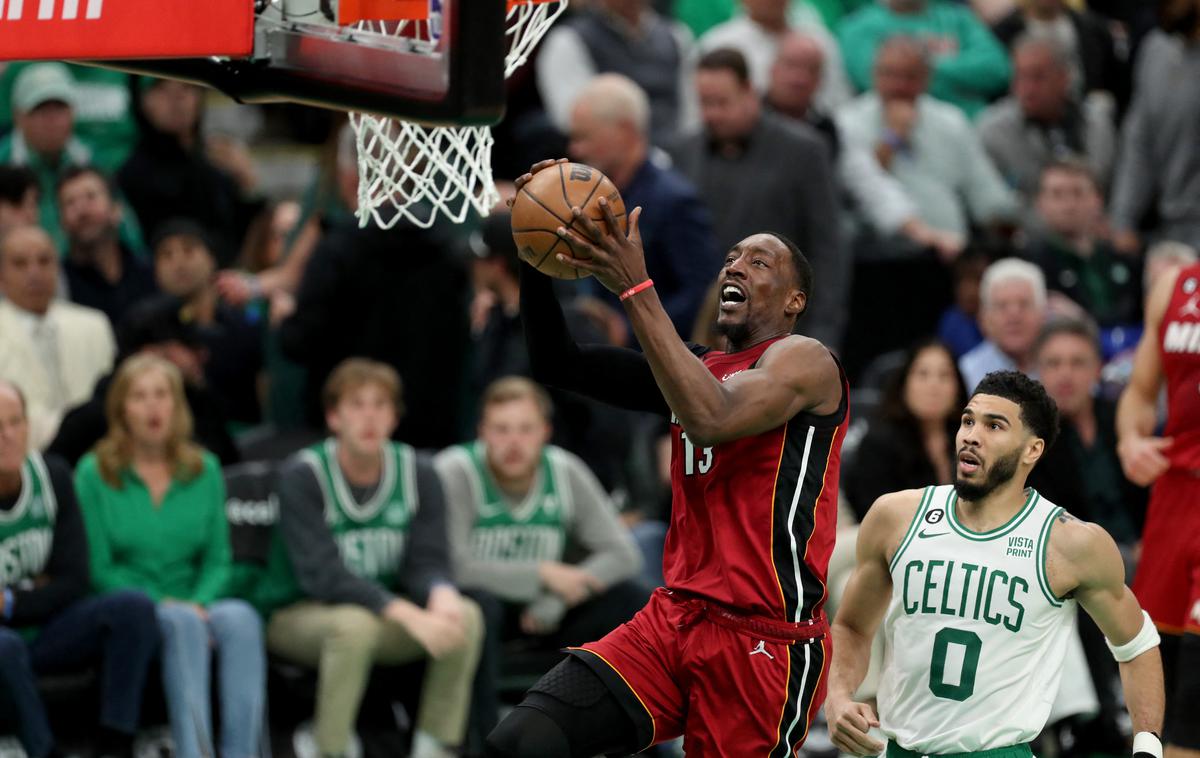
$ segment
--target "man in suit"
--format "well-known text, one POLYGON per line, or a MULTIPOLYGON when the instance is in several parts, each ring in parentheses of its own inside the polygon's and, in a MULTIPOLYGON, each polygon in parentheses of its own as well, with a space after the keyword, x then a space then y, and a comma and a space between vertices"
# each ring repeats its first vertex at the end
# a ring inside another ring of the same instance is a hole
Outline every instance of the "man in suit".
POLYGON ((55 299, 58 283, 58 256, 49 235, 39 227, 27 225, 10 228, 0 239, 0 350, 0 376, 21 388, 27 399, 31 446, 40 450, 53 438, 64 412, 90 398, 96 380, 111 370, 115 351, 115 340, 107 318, 99 311, 55 299))

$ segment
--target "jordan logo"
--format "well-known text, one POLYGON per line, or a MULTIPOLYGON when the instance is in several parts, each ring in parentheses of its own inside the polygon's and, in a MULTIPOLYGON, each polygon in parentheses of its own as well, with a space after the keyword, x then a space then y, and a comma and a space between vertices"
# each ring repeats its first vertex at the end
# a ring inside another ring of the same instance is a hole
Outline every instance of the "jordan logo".
POLYGON ((750 651, 749 655, 752 656, 758 654, 766 655, 769 659, 774 660, 775 658, 765 647, 765 641, 760 640, 757 646, 750 651))
POLYGON ((1196 294, 1189 298, 1187 302, 1180 308, 1179 313, 1182 316, 1189 316, 1200 317, 1200 294, 1196 294))

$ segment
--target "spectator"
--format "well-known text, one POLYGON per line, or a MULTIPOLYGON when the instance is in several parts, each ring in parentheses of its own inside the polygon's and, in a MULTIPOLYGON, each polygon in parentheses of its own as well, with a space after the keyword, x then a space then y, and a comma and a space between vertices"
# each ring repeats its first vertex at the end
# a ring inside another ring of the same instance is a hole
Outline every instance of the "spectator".
MULTIPOLYGON (((644 208, 639 224, 648 267, 667 312, 680 335, 689 333, 709 281, 709 271, 718 261, 710 217, 691 183, 674 170, 660 167, 650 155, 649 134, 649 104, 643 91, 630 79, 614 74, 597 76, 578 94, 572 111, 570 153, 576 159, 600 169, 615 183, 629 211, 638 206, 644 208)), ((623 313, 616 296, 596 284, 594 293, 623 313)))
POLYGON ((115 351, 113 332, 103 313, 57 299, 59 263, 50 237, 39 227, 23 226, 10 229, 0 239, 0 291, 4 298, 0 303, 0 376, 19 386, 26 397, 32 448, 41 450, 54 436, 64 413, 90 396, 97 380, 111 369, 115 351))
MULTIPOLYGON (((373 226, 361 229, 353 221, 331 228, 313 252, 298 292, 296 312, 281 325, 280 337, 285 355, 308 368, 306 395, 309 423, 315 428, 325 424, 320 389, 336 364, 351 356, 377 359, 408 375, 408 395, 414 401, 396 429, 396 435, 417 447, 443 447, 461 439, 461 415, 467 371, 469 284, 465 268, 450 252, 457 247, 444 224, 426 230, 402 221, 388 231, 373 226)), ((358 176, 353 132, 347 125, 340 134, 337 167, 337 186, 347 207, 356 207, 358 176)))
POLYGON ((649 589, 634 581, 642 565, 638 548, 599 482, 580 459, 549 443, 552 406, 547 393, 527 378, 505 377, 491 384, 484 393, 477 441, 443 451, 435 460, 450 506, 450 542, 458 575, 484 609, 487 640, 475 697, 491 702, 481 717, 485 735, 496 724, 495 681, 501 642, 527 636, 537 637, 539 646, 552 650, 601 637, 637 613, 649 598, 649 589), (574 545, 581 555, 577 561, 568 559, 567 546, 574 545))
POLYGON ((56 201, 56 184, 69 168, 90 163, 92 150, 74 135, 74 111, 77 93, 69 71, 63 63, 30 64, 15 81, 12 98, 14 130, 0 141, 0 164, 28 167, 37 176, 39 213, 38 223, 51 235, 56 251, 64 248, 65 238, 60 226, 56 201))
POLYGON ((1100 233, 1103 224, 1103 201, 1093 176, 1085 165, 1069 161, 1051 163, 1042 172, 1036 202, 1037 224, 1027 244, 1026 255, 1042 269, 1049 289, 1062 293, 1081 306, 1103 327, 1134 325, 1141 320, 1142 290, 1138 262, 1118 253, 1100 233))
POLYGON ((258 312, 230 305, 220 300, 215 283, 217 260, 206 231, 188 219, 173 219, 163 224, 156 232, 153 245, 155 278, 159 289, 183 302, 188 312, 187 317, 195 321, 207 352, 204 373, 207 384, 226 402, 228 420, 245 424, 257 423, 261 417, 258 382, 263 362, 263 324, 258 312))
POLYGON ((870 90, 873 65, 877 67, 879 50, 888 39, 901 35, 917 41, 929 60, 930 92, 932 96, 956 106, 970 119, 1006 87, 1010 74, 1009 63, 1003 47, 987 27, 977 18, 969 7, 944 0, 878 0, 875 4, 862 8, 844 20, 838 28, 839 37, 850 77, 860 90, 870 90))
POLYGON ((96 755, 132 758, 133 737, 138 725, 147 672, 159 646, 153 602, 142 593, 127 590, 89 597, 90 580, 86 539, 69 469, 57 459, 47 459, 28 449, 29 428, 23 397, 16 386, 0 380, 0 554, 7 557, 0 571, 0 691, 5 695, 0 717, 14 725, 25 754, 31 758, 59 755, 37 687, 36 674, 76 670, 97 663, 100 674, 100 729, 96 755))
POLYGON ((483 630, 478 606, 454 589, 446 532, 446 507, 436 473, 410 446, 387 441, 402 410, 400 378, 392 368, 374 361, 348 359, 331 374, 324 391, 327 420, 333 436, 293 456, 279 474, 281 540, 270 563, 272 605, 279 608, 270 617, 267 642, 273 652, 289 660, 319 669, 314 736, 319 756, 345 755, 372 666, 428 659, 414 738, 413 758, 447 756, 462 743, 483 630))
POLYGON ((71 299, 78 304, 102 311, 115 328, 129 307, 156 292, 153 271, 142 257, 141 252, 132 250, 120 240, 119 227, 122 211, 117 202, 109 179, 93 167, 77 167, 68 170, 59 182, 57 189, 62 228, 67 238, 66 257, 62 265, 71 299))
POLYGON ((831 111, 850 99, 853 91, 843 65, 841 52, 834 37, 829 33, 818 15, 803 3, 793 5, 787 0, 741 0, 742 13, 708 31, 699 41, 699 49, 704 53, 723 48, 737 49, 746 59, 751 82, 760 95, 768 91, 771 68, 779 54, 782 40, 794 31, 803 33, 819 51, 824 63, 817 75, 815 100, 824 110, 831 111))
POLYGON ((1068 67, 1071 92, 1079 97, 1098 91, 1105 91, 1115 97, 1117 102, 1123 104, 1128 96, 1128 69, 1117 50, 1108 21, 1085 9, 1077 10, 1064 0, 1028 0, 1020 3, 994 26, 993 30, 1002 43, 1012 51, 1015 57, 1016 41, 1029 32, 1054 39, 1065 54, 1064 64, 1068 67))
POLYGON ((107 399, 108 433, 76 469, 75 482, 88 535, 93 582, 97 590, 140 589, 155 599, 162 640, 163 682, 175 751, 180 758, 216 755, 210 710, 210 658, 216 650, 221 726, 221 756, 258 756, 263 724, 265 692, 265 658, 261 623, 254 609, 241 600, 222 599, 232 568, 222 475, 217 459, 190 441, 192 423, 179 370, 165 359, 143 354, 126 360, 117 371, 107 399))
POLYGON ((966 400, 966 392, 953 355, 947 345, 937 339, 923 339, 908 350, 902 367, 893 374, 887 383, 877 417, 870 420, 867 432, 844 473, 842 486, 860 522, 878 497, 892 491, 953 483, 956 458, 955 437, 966 400))
POLYGON ((0 234, 12 226, 38 224, 39 216, 39 196, 37 176, 27 167, 8 166, 0 165, 0 234))
POLYGON ((674 153, 679 169, 697 185, 701 197, 713 211, 715 233, 719 250, 725 251, 750 234, 766 229, 781 233, 796 243, 813 264, 815 280, 821 282, 820 296, 810 301, 800 329, 834 349, 839 346, 846 319, 844 300, 848 293, 849 257, 843 254, 839 238, 837 196, 829 152, 814 129, 763 110, 761 99, 750 85, 744 57, 734 50, 719 50, 706 54, 700 61, 696 82, 702 106, 703 129, 687 138, 674 153))
POLYGON ((117 182, 144 229, 156 230, 167 221, 179 217, 192 219, 213 236, 213 252, 224 266, 232 263, 247 228, 259 205, 248 196, 249 188, 239 186, 232 176, 216 166, 207 154, 200 134, 204 89, 197 84, 143 77, 137 85, 141 135, 135 148, 117 175, 117 182))
POLYGON ((930 69, 922 43, 908 37, 895 37, 880 44, 874 68, 875 91, 860 96, 837 113, 838 126, 847 143, 873 151, 881 164, 901 183, 917 206, 919 215, 927 225, 962 239, 968 238, 971 223, 983 225, 1014 219, 1018 204, 989 160, 968 121, 957 110, 926 95, 930 69))
POLYGON ((980 325, 985 341, 959 359, 959 367, 969 393, 987 373, 1000 370, 1019 370, 1036 378, 1035 356, 1033 352, 1038 334, 1046 319, 1047 303, 1045 279, 1040 269, 1032 263, 1013 258, 1006 258, 991 264, 984 273, 980 286, 980 325))
POLYGON ((881 237, 902 236, 918 247, 940 249, 942 257, 951 258, 961 250, 962 240, 927 226, 917 215, 915 206, 899 183, 880 167, 874 155, 858 145, 843 145, 836 122, 819 108, 814 98, 824 64, 823 51, 813 38, 795 32, 786 34, 779 42, 778 54, 771 68, 765 104, 777 113, 807 124, 823 136, 834 162, 839 181, 852 200, 854 208, 881 237))
MULTIPOLYGON (((132 307, 120 325, 117 336, 118 348, 118 365, 127 357, 139 354, 155 355, 173 363, 183 376, 185 397, 194 422, 193 440, 216 456, 224 466, 237 463, 241 457, 229 432, 224 400, 206 384, 204 374, 207 351, 196 324, 184 310, 184 306, 174 297, 163 295, 153 297, 132 307)), ((90 399, 67 412, 47 452, 62 458, 73 466, 107 434, 109 430, 105 407, 107 395, 114 376, 111 372, 98 380, 90 399)))
POLYGON ((1147 213, 1153 209, 1158 225, 1148 233, 1151 238, 1180 241, 1200 249, 1200 146, 1194 136, 1200 132, 1200 88, 1184 85, 1200 81, 1200 13, 1187 3, 1175 3, 1176 12, 1164 11, 1165 31, 1153 31, 1141 44, 1135 71, 1134 98, 1122 128, 1121 143, 1110 206, 1118 250, 1133 252, 1140 248, 1139 236, 1147 213))
POLYGON ((597 73, 618 73, 634 81, 648 96, 650 107, 649 132, 652 144, 662 146, 669 144, 696 121, 693 86, 692 37, 684 26, 661 16, 650 7, 647 0, 597 0, 568 20, 553 27, 541 44, 536 61, 538 91, 551 119, 561 132, 571 132, 571 118, 578 94, 597 73))
POLYGON ((990 262, 985 253, 977 250, 966 252, 957 258, 952 265, 954 304, 945 311, 939 319, 937 335, 951 350, 956 361, 985 340, 979 327, 980 285, 982 277, 990 262))
POLYGON ((1011 95, 980 114, 977 127, 981 141, 998 170, 1029 205, 1036 194, 1041 170, 1054 160, 1077 159, 1086 162, 1102 189, 1108 185, 1114 159, 1116 137, 1110 101, 1102 96, 1090 96, 1083 100, 1071 92, 1069 56, 1056 38, 1043 33, 1022 35, 1013 45, 1014 75, 1011 95))

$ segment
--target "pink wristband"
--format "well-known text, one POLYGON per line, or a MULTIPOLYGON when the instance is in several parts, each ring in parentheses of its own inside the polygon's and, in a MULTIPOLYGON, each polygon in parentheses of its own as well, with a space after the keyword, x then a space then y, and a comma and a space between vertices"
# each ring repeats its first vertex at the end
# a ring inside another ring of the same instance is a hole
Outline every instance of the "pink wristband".
POLYGON ((652 279, 648 279, 619 294, 619 300, 623 301, 653 286, 654 284, 652 279))

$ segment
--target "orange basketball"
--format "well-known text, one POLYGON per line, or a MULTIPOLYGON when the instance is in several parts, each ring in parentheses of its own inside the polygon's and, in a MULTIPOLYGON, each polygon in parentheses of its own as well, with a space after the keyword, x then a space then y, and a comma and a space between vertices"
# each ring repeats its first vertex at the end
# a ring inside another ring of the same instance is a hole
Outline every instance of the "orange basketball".
MULTIPOLYGON (((572 207, 579 207, 603 231, 606 227, 598 200, 605 197, 617 219, 622 233, 626 232, 626 213, 624 203, 616 187, 602 172, 588 165, 576 163, 563 163, 541 170, 517 194, 512 207, 512 231, 519 255, 523 260, 548 275, 562 279, 577 279, 589 276, 588 272, 557 260, 557 253, 585 257, 586 251, 574 250, 555 233, 558 227, 572 228, 572 207)), ((577 223, 573 230, 586 238, 586 233, 577 223)))

